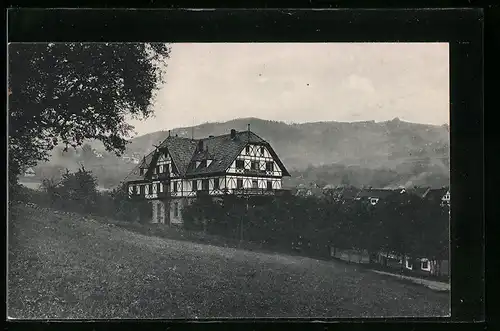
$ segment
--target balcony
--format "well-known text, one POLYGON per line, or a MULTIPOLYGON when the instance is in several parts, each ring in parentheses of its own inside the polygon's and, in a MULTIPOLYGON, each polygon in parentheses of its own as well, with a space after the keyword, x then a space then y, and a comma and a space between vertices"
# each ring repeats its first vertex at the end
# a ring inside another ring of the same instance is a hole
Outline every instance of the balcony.
POLYGON ((264 175, 266 174, 266 170, 254 169, 245 169, 244 168, 243 173, 251 175, 264 175))
POLYGON ((283 189, 274 189, 252 188, 243 188, 241 189, 234 189, 232 193, 236 195, 253 196, 278 196, 291 195, 291 190, 283 189))

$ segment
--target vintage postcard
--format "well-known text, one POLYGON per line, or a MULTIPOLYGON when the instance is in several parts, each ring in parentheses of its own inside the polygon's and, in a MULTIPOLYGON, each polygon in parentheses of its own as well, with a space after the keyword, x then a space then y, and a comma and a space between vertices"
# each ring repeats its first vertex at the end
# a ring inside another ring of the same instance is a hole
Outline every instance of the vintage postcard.
POLYGON ((8 47, 8 150, 9 156, 8 287, 7 317, 14 319, 177 319, 300 317, 356 318, 367 317, 441 317, 450 315, 450 224, 449 47, 447 43, 11 43, 8 47))

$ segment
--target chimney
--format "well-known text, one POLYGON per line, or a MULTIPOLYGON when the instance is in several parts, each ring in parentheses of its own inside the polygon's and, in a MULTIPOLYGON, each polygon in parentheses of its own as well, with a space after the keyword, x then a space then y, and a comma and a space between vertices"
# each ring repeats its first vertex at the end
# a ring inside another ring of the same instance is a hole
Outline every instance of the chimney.
POLYGON ((198 149, 199 151, 203 151, 203 140, 200 140, 198 143, 198 149))
POLYGON ((236 130, 235 129, 231 129, 231 137, 233 140, 236 136, 236 130))

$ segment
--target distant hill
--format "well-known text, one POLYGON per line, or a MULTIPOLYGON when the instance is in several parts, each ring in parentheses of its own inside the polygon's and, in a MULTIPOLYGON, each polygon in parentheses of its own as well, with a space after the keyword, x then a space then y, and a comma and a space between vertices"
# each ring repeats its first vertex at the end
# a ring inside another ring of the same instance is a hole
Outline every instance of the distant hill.
MULTIPOLYGON (((350 177, 352 181, 364 182, 359 185, 369 185, 374 179, 367 177, 387 176, 378 186, 413 185, 420 183, 431 186, 438 186, 449 181, 449 133, 447 125, 440 126, 410 123, 396 119, 384 122, 322 122, 295 124, 251 118, 243 118, 221 123, 207 123, 192 127, 187 127, 171 130, 170 134, 198 138, 229 133, 231 129, 246 130, 248 123, 253 131, 271 144, 294 177, 288 184, 293 185, 300 181, 317 180, 328 182, 345 180, 350 177)), ((158 143, 168 136, 168 131, 159 131, 134 138, 128 146, 126 153, 143 155, 153 150, 153 145, 158 143)), ((114 169, 119 169, 121 160, 112 156, 106 156, 107 162, 112 162, 114 169)), ((95 149, 102 150, 102 143, 90 143, 95 149)), ((132 166, 123 162, 123 169, 130 170, 132 166)))

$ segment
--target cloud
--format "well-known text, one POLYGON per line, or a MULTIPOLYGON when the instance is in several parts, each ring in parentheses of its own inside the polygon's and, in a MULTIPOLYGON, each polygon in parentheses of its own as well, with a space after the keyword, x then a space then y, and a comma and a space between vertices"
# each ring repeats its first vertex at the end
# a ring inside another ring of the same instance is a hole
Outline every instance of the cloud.
POLYGON ((334 43, 261 43, 205 43, 174 44, 167 68, 167 83, 160 89, 154 107, 157 117, 144 122, 132 121, 139 133, 143 133, 190 125, 197 123, 228 120, 240 117, 256 117, 267 119, 298 122, 331 121, 388 120, 398 117, 417 122, 437 124, 448 123, 449 104, 448 45, 425 43, 420 44, 334 43))
POLYGON ((351 74, 346 81, 346 86, 351 89, 357 90, 364 93, 371 94, 375 93, 375 89, 370 79, 356 75, 357 74, 351 74))

